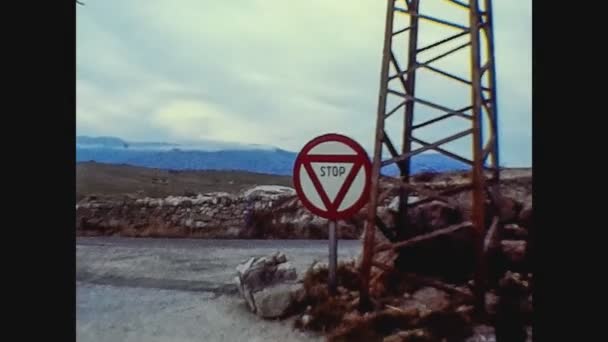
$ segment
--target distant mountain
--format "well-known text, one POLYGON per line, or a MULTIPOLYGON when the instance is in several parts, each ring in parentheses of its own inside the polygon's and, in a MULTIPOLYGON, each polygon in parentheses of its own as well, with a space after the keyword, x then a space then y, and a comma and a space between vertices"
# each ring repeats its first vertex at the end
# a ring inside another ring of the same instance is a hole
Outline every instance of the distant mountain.
MULTIPOLYGON (((111 137, 96 137, 78 136, 76 142, 76 162, 92 161, 111 164, 126 164, 137 166, 162 169, 183 170, 240 170, 261 173, 283 175, 291 175, 297 153, 283 150, 275 147, 263 145, 251 145, 210 141, 198 142, 190 144, 183 144, 148 142, 129 142, 119 138, 111 137)), ((468 166, 439 154, 422 154, 412 158, 412 172, 431 171, 441 172, 467 169, 468 166)), ((398 168, 394 165, 382 168, 382 173, 388 175, 398 175, 398 168)))
MULTIPOLYGON (((466 170, 470 169, 470 166, 438 153, 427 153, 421 154, 412 157, 411 166, 411 173, 414 174, 422 172, 442 172, 466 170)), ((381 173, 388 176, 396 176, 400 174, 398 167, 394 164, 381 168, 381 173)))

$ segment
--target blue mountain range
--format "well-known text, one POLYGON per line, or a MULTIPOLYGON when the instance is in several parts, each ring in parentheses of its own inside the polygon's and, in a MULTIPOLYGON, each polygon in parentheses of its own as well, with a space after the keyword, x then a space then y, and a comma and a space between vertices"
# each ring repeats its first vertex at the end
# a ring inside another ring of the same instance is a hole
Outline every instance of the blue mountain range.
MULTIPOLYGON (((77 136, 76 143, 76 162, 83 162, 93 161, 102 163, 117 164, 126 164, 136 166, 161 169, 180 170, 239 170, 260 173, 283 175, 291 175, 297 153, 270 146, 220 142, 214 141, 200 141, 189 144, 180 144, 160 142, 131 142, 115 137, 99 137, 77 136)), ((468 165, 436 153, 426 153, 412 157, 412 173, 418 173, 424 171, 432 171, 441 172, 469 169, 468 165)), ((396 165, 391 165, 382 169, 383 174, 393 176, 399 174, 396 165)))

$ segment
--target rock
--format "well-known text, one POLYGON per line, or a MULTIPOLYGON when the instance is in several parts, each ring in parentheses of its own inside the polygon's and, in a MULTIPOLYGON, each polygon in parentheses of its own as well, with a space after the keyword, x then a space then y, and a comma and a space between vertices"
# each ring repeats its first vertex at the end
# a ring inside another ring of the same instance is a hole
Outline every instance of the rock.
POLYGON ((310 224, 313 225, 325 227, 327 227, 328 221, 327 219, 317 216, 312 216, 311 221, 310 219, 310 224))
POLYGON ((261 317, 266 318, 277 318, 283 316, 296 301, 297 295, 303 288, 301 284, 280 284, 271 287, 265 288, 263 290, 253 293, 253 299, 257 310, 256 314, 261 317))
POLYGON ((530 290, 528 281, 523 278, 521 274, 513 272, 507 271, 499 283, 498 293, 500 297, 497 309, 497 313, 495 321, 496 334, 501 340, 510 341, 524 341, 526 337, 526 326, 529 322, 530 317, 526 317, 528 313, 526 309, 532 310, 532 308, 526 308, 524 304, 526 300, 531 299, 529 294, 530 290))
POLYGON ((168 196, 170 197, 166 198, 165 203, 167 203, 167 205, 175 207, 179 206, 181 203, 180 199, 176 197, 168 196))
POLYGON ((322 269, 326 269, 328 268, 328 264, 323 262, 317 261, 315 260, 312 266, 311 267, 311 271, 314 272, 318 272, 322 270, 322 269))
POLYGON ((393 198, 389 204, 388 207, 389 210, 394 212, 398 212, 399 208, 399 197, 397 196, 393 198))
POLYGON ((504 226, 503 231, 503 239, 523 240, 527 238, 528 236, 528 231, 525 229, 516 224, 508 224, 504 226))
POLYGON ((274 256, 273 257, 275 262, 279 264, 286 263, 287 261, 286 255, 285 254, 280 252, 276 252, 274 256))
POLYGON ((533 314, 533 302, 532 295, 530 295, 522 300, 520 305, 521 311, 524 314, 529 315, 533 314))
POLYGON ((519 213, 518 220, 520 225, 529 230, 532 228, 532 207, 531 205, 523 208, 521 212, 519 213))
POLYGON ((432 311, 442 311, 449 307, 450 303, 449 299, 449 295, 445 292, 437 289, 433 287, 424 287, 413 294, 413 299, 418 302, 422 304, 427 308, 432 311))
MULTIPOLYGON (((399 208, 399 196, 395 196, 388 205, 387 208, 389 210, 394 212, 398 212, 399 208)), ((413 196, 409 196, 408 199, 408 204, 414 203, 415 202, 419 200, 419 197, 413 196)))
POLYGON ((244 263, 237 265, 236 269, 238 274, 243 274, 248 270, 250 269, 256 259, 255 257, 251 257, 246 261, 244 263))
POLYGON ((522 209, 522 204, 513 199, 508 197, 502 197, 497 200, 498 214, 500 218, 503 223, 511 223, 516 221, 522 209))
POLYGON ((245 293, 244 289, 243 288, 242 283, 239 276, 237 275, 234 279, 235 284, 237 285, 237 289, 239 290, 240 295, 244 297, 245 293))
POLYGON ((289 187, 274 185, 263 185, 254 187, 247 190, 243 193, 243 197, 246 199, 267 198, 274 199, 285 196, 291 196, 295 195, 295 190, 289 187))
POLYGON ((252 312, 256 312, 256 309, 254 301, 251 293, 245 289, 245 288, 242 282, 240 275, 238 275, 234 278, 235 284, 236 284, 240 294, 245 300, 249 308, 252 312))
POLYGON ((432 341, 431 337, 428 331, 424 329, 412 329, 414 330, 401 331, 392 335, 386 337, 381 341, 386 342, 396 342, 419 341, 432 341))
POLYGON ((238 265, 236 269, 238 275, 235 279, 239 292, 248 304, 250 310, 261 317, 268 318, 281 317, 295 303, 303 300, 305 294, 302 285, 295 282, 297 278, 297 273, 294 267, 287 261, 287 257, 283 253, 277 252, 272 255, 259 258, 253 257, 238 265))
POLYGON ((303 327, 307 327, 310 322, 312 318, 310 315, 306 314, 304 314, 301 318, 301 322, 303 327))
POLYGON ((486 312, 491 315, 495 315, 497 311, 497 306, 499 302, 499 298, 495 293, 491 292, 487 292, 485 296, 486 306, 486 312))
POLYGON ((461 315, 463 317, 466 324, 471 324, 474 313, 475 307, 472 305, 462 305, 458 307, 457 307, 455 311, 456 313, 461 315))
POLYGON ((293 280, 297 278, 297 273, 294 267, 288 262, 283 262, 277 267, 275 275, 276 279, 283 280, 293 280))
POLYGON ((116 228, 120 226, 120 221, 114 218, 111 218, 107 224, 108 227, 112 228, 116 228))
POLYGON ((502 252, 510 263, 517 264, 523 262, 525 258, 526 248, 527 243, 523 240, 502 240, 501 243, 501 248, 502 252))
POLYGON ((229 228, 225 230, 224 236, 227 238, 237 238, 240 236, 241 232, 241 228, 235 227, 229 227, 229 228))
POLYGON ((417 234, 427 233, 462 221, 462 216, 460 212, 456 207, 444 202, 435 200, 429 203, 423 204, 415 208, 412 213, 413 226, 416 228, 411 230, 414 235, 417 234))
POLYGON ((255 301, 251 292, 246 292, 248 291, 244 292, 244 297, 249 308, 253 313, 255 313, 257 312, 257 308, 255 304, 255 301))
POLYGON ((466 342, 496 342, 495 333, 494 328, 490 326, 486 325, 478 325, 473 328, 473 335, 464 341, 466 342))
POLYGON ((432 287, 426 287, 417 291, 410 297, 404 301, 400 307, 405 312, 416 312, 420 318, 424 318, 435 312, 440 312, 448 308, 450 304, 448 294, 442 291, 432 287))
POLYGON ((298 285, 300 286, 296 286, 292 287, 292 293, 293 297, 292 297, 294 304, 301 305, 305 301, 307 297, 307 293, 305 288, 304 287, 302 282, 297 281, 293 283, 290 282, 290 284, 298 285))

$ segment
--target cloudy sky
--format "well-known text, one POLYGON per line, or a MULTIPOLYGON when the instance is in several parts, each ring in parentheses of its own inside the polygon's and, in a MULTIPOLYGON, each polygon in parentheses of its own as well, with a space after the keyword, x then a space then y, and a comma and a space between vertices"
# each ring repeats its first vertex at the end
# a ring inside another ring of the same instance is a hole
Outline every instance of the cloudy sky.
MULTIPOLYGON (((274 0, 227 1, 223 0, 120 0, 88 0, 77 11, 77 135, 117 136, 130 141, 153 141, 190 142, 204 139, 272 145, 297 152, 311 137, 330 132, 338 132, 356 138, 367 150, 372 150, 378 94, 386 0, 360 0, 348 2, 333 0, 288 1, 274 0)), ((511 166, 529 166, 531 162, 531 39, 531 1, 493 0, 494 11, 501 153, 502 163, 511 166)), ((423 69, 417 75, 417 96, 456 109, 467 106, 471 95, 467 88, 423 69)), ((422 0, 422 12, 463 24, 467 23, 466 12, 441 0, 422 0)), ((467 128, 468 123, 456 118, 419 130, 417 138, 431 142, 467 128)), ((462 49, 461 53, 437 62, 436 67, 464 77, 469 71, 469 49, 462 49)), ((457 32, 426 21, 420 25, 419 47, 457 32)), ((417 104, 415 122, 421 122, 441 113, 417 104)), ((396 114, 386 123, 394 140, 398 140, 402 114, 396 114)), ((471 140, 465 139, 446 146, 448 150, 469 154, 471 140)), ((418 60, 424 61, 442 53, 446 49, 422 53, 418 60)), ((405 53, 407 40, 396 42, 395 49, 398 54, 405 53)), ((445 49, 459 45, 466 40, 458 40, 445 49)))

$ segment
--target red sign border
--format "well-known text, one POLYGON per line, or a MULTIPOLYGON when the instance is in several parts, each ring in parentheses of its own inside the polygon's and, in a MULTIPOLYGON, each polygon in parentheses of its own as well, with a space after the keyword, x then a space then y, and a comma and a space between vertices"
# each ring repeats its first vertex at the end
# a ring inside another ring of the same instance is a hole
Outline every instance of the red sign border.
POLYGON ((315 215, 331 220, 344 220, 349 218, 356 214, 368 202, 370 193, 371 183, 371 174, 372 164, 366 151, 354 140, 346 136, 335 133, 329 133, 315 138, 308 142, 302 149, 296 158, 293 170, 293 180, 295 189, 298 196, 303 205, 315 215), (354 204, 345 210, 339 212, 331 207, 326 211, 320 209, 313 205, 306 197, 301 186, 300 176, 300 169, 304 166, 304 162, 309 159, 308 154, 315 146, 330 141, 336 141, 344 144, 353 149, 356 154, 352 156, 360 160, 353 165, 353 170, 359 164, 365 169, 365 183, 362 195, 354 204))

